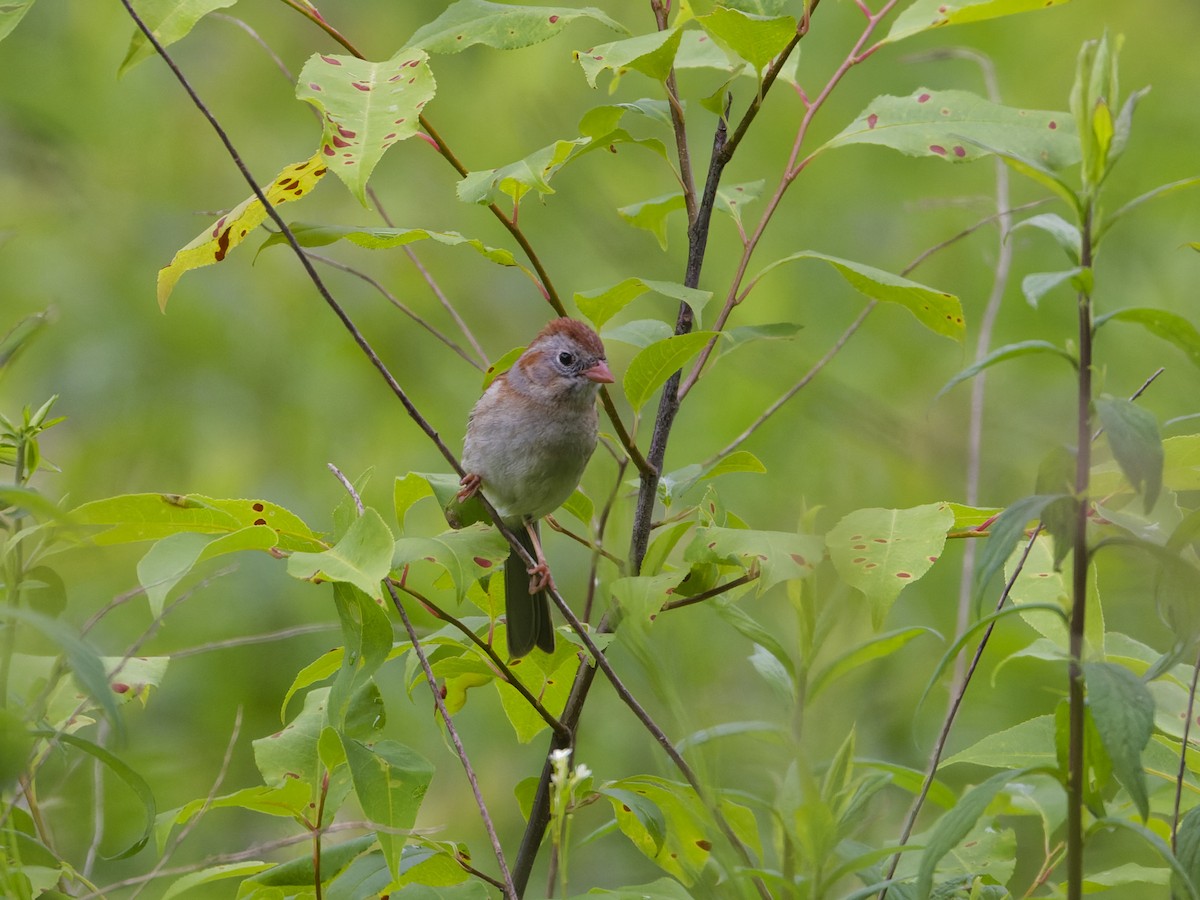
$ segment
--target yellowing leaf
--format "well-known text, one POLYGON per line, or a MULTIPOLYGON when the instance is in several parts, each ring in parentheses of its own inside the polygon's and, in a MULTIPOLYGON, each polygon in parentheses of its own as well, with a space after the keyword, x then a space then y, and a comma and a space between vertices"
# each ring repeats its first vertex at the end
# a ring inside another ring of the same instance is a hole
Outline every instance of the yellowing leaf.
MULTIPOLYGON (((168 299, 179 279, 185 272, 222 261, 232 249, 239 245, 252 230, 264 221, 267 215, 265 208, 257 196, 251 196, 221 218, 175 254, 170 264, 159 271, 157 296, 160 308, 164 310, 168 299)), ((311 191, 328 170, 322 159, 322 153, 318 152, 311 159, 285 167, 263 192, 269 202, 274 206, 301 198, 311 191)))

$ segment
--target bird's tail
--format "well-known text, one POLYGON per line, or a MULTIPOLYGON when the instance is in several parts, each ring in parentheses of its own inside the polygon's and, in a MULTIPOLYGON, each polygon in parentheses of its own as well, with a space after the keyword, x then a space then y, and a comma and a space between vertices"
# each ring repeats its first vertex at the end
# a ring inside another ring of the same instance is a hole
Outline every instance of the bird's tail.
MULTIPOLYGON (((551 654, 555 647, 554 630, 551 618, 549 598, 545 591, 531 594, 529 590, 530 577, 525 563, 515 551, 511 549, 505 567, 505 585, 508 649, 510 657, 517 658, 525 656, 536 646, 551 654)), ((531 537, 523 527, 514 530, 519 541, 532 558, 538 559, 538 554, 531 537)))

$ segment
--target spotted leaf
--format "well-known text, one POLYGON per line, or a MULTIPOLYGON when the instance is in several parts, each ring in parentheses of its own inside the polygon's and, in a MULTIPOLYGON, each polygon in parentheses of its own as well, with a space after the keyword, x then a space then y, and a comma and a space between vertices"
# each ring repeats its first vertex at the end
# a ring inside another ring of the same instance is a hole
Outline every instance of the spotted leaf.
POLYGON ((614 80, 631 68, 659 82, 664 81, 672 69, 673 61, 680 44, 681 31, 676 28, 663 31, 657 31, 575 52, 573 57, 579 63, 590 86, 595 89, 598 75, 604 71, 612 71, 614 80))
POLYGON ((921 578, 941 555, 948 531, 954 522, 954 513, 947 503, 936 503, 908 509, 861 509, 847 515, 826 536, 830 557, 842 578, 865 595, 870 603, 875 627, 881 626, 893 603, 905 586, 921 578))
POLYGON ((306 62, 298 80, 296 98, 314 105, 323 117, 324 131, 320 156, 366 207, 366 184, 376 164, 392 145, 417 133, 421 110, 435 94, 436 84, 428 65, 428 55, 420 49, 401 50, 387 62, 374 63, 349 56, 315 54, 306 62))
POLYGON ((1068 113, 1028 110, 998 105, 976 95, 961 91, 936 91, 920 88, 906 97, 883 95, 872 100, 858 117, 824 145, 822 150, 853 144, 874 144, 889 147, 907 155, 939 158, 953 162, 969 161, 1002 151, 1036 161, 1052 169, 1059 169, 1077 162, 1080 154, 1074 121, 1068 113))
POLYGON ((1068 0, 914 0, 896 19, 884 42, 894 42, 932 28, 980 21, 1061 4, 1068 0))
POLYGON ((550 7, 494 3, 487 0, 460 0, 449 5, 436 19, 416 30, 407 46, 422 48, 431 53, 456 53, 478 43, 501 50, 518 49, 540 43, 557 35, 566 24, 580 17, 597 21, 616 31, 625 32, 625 28, 602 11, 593 7, 578 8, 550 7))
POLYGON ((758 589, 760 593, 783 581, 807 578, 824 556, 824 547, 820 537, 789 532, 779 532, 717 527, 698 528, 683 558, 690 563, 712 563, 733 564, 759 571, 758 589))
MULTIPOLYGON (((180 277, 187 271, 223 261, 231 250, 240 244, 251 231, 264 221, 267 215, 265 208, 256 196, 251 196, 218 220, 175 254, 170 264, 159 271, 157 289, 158 300, 161 310, 165 308, 168 299, 180 277)), ((311 192, 328 170, 319 151, 312 159, 286 166, 271 184, 263 188, 263 193, 274 207, 298 199, 311 192)))

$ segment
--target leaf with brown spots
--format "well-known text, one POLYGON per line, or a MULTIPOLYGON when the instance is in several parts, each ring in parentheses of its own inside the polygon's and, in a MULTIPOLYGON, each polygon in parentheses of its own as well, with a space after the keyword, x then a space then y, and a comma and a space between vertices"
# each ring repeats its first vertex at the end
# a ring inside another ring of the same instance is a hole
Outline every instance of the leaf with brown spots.
POLYGON ((408 41, 408 47, 419 47, 431 53, 456 53, 479 43, 500 50, 519 49, 543 42, 557 35, 565 25, 576 19, 585 18, 597 21, 615 31, 624 33, 628 30, 601 10, 593 7, 580 8, 529 6, 496 3, 485 0, 459 0, 450 5, 433 21, 419 28, 408 41))
POLYGON ((821 537, 789 532, 763 531, 713 526, 698 529, 683 558, 690 563, 714 563, 740 566, 747 569, 757 566, 760 576, 757 582, 759 594, 780 582, 805 578, 812 574, 816 565, 823 558, 825 549, 821 537))
POLYGON ((943 550, 947 532, 954 522, 954 513, 948 504, 940 502, 908 509, 864 509, 853 512, 842 519, 826 536, 830 557, 842 578, 865 595, 871 607, 873 623, 877 629, 883 622, 891 606, 905 586, 921 578, 932 566, 943 550))
POLYGON ((497 565, 508 557, 509 547, 507 541, 489 525, 481 523, 455 531, 447 531, 433 538, 417 537, 402 538, 396 542, 392 564, 395 569, 409 563, 431 562, 445 570, 460 601, 470 586, 482 576, 497 569, 497 565))
POLYGON ((1035 161, 1051 169, 1060 169, 1078 162, 1080 154, 1074 121, 1068 113, 1020 109, 996 104, 968 92, 952 90, 942 91, 919 88, 907 97, 885 95, 873 99, 858 117, 819 149, 823 150, 854 144, 873 144, 889 147, 911 156, 939 157, 951 162, 970 161, 1001 151, 1035 161))
POLYGON ((424 50, 401 50, 387 62, 370 62, 350 56, 315 54, 308 59, 298 79, 296 97, 315 106, 322 117, 325 126, 319 155, 365 207, 367 182, 375 166, 391 146, 418 133, 420 111, 436 93, 436 84, 424 50))
MULTIPOLYGON (((256 196, 251 196, 218 220, 175 254, 170 264, 159 271, 157 293, 160 309, 164 310, 168 299, 180 277, 187 271, 223 261, 231 250, 240 244, 250 232, 267 218, 266 209, 256 196)), ((263 192, 269 202, 274 206, 298 199, 310 193, 327 171, 322 155, 319 151, 311 159, 285 167, 263 192)))

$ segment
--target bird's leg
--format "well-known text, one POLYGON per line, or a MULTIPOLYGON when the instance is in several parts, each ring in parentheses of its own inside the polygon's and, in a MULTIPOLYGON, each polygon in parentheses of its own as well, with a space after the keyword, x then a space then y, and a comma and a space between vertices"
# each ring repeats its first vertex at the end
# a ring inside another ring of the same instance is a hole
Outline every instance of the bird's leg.
POLYGON ((456 500, 461 503, 469 499, 477 493, 482 483, 482 479, 479 475, 468 473, 460 480, 461 489, 456 496, 456 500))
POLYGON ((526 521, 524 524, 533 546, 536 562, 534 566, 527 569, 528 573, 531 577, 529 588, 530 594, 536 594, 554 586, 553 580, 541 546, 535 523, 526 521))

